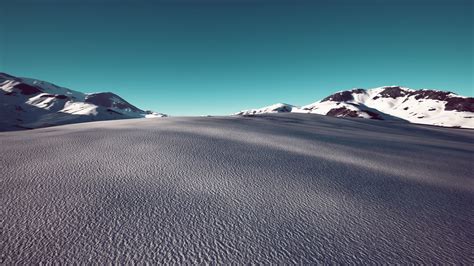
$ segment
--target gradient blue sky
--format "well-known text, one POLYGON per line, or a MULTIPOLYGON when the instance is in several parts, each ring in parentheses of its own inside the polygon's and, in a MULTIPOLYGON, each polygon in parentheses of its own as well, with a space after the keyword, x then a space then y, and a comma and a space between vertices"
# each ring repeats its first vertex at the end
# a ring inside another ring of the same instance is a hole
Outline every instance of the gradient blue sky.
POLYGON ((356 87, 368 88, 395 84, 416 88, 434 88, 453 91, 462 95, 473 96, 473 0, 327 0, 317 1, 223 0, 219 1, 203 0, 154 1, 148 0, 18 0, 14 1, 0 0, 0 71, 14 75, 41 79, 84 92, 113 91, 139 107, 175 115, 229 114, 243 109, 263 106, 279 102, 301 105, 316 101, 336 91, 356 87))

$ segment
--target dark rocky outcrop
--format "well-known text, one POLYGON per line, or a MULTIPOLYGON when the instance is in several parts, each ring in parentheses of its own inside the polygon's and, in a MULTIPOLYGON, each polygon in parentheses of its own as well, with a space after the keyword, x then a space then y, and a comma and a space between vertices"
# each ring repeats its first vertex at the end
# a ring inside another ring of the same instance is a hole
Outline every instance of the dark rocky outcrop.
POLYGON ((366 90, 365 89, 357 88, 359 89, 355 89, 346 91, 339 92, 331 95, 323 99, 321 102, 330 101, 334 101, 338 102, 349 101, 354 99, 352 94, 361 94, 366 92, 366 90))
POLYGON ((330 116, 341 117, 358 117, 358 115, 357 111, 351 110, 345 107, 341 107, 339 108, 334 108, 329 111, 326 115, 330 116))
POLYGON ((366 90, 361 88, 357 88, 359 89, 354 89, 350 91, 357 94, 367 93, 366 92, 366 90))
POLYGON ((42 91, 40 88, 23 83, 20 83, 14 86, 14 88, 18 90, 24 95, 31 95, 41 93, 42 91))
POLYGON ((450 97, 451 92, 440 91, 432 90, 416 90, 418 91, 411 92, 410 91, 409 96, 414 96, 414 98, 418 100, 421 99, 425 99, 440 100, 445 101, 451 97, 451 95, 450 97))
POLYGON ((344 92, 339 92, 329 96, 323 99, 321 102, 330 101, 342 102, 346 101, 350 101, 354 99, 351 91, 342 91, 344 92))
POLYGON ((474 112, 474 98, 471 97, 467 98, 456 97, 452 97, 448 99, 446 104, 445 105, 445 110, 449 111, 451 110, 460 112, 464 111, 469 112, 474 112))
POLYGON ((392 98, 394 99, 396 98, 405 96, 407 93, 407 91, 398 86, 393 86, 391 87, 385 87, 384 90, 379 93, 378 96, 377 96, 372 99, 376 99, 380 97, 388 98, 392 98))
POLYGON ((445 106, 445 110, 450 111, 456 111, 460 112, 464 111, 469 112, 474 112, 474 98, 470 97, 465 98, 456 96, 454 96, 452 92, 439 91, 435 90, 419 90, 410 93, 409 96, 414 96, 414 98, 418 100, 423 99, 428 99, 442 101, 446 102, 445 106))
POLYGON ((42 98, 49 98, 64 99, 62 100, 66 99, 69 99, 69 97, 65 95, 61 95, 55 94, 57 95, 49 94, 44 94, 46 95, 41 95, 42 98))

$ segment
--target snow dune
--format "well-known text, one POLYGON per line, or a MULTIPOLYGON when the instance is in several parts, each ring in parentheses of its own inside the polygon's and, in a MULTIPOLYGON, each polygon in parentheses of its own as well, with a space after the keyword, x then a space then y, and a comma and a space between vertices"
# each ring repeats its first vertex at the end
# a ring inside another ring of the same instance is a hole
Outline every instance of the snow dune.
POLYGON ((345 119, 309 114, 288 113, 245 117, 204 117, 156 119, 133 119, 77 124, 17 132, 0 133, 1 150, 0 199, 0 260, 1 264, 50 262, 65 263, 129 263, 134 262, 179 263, 436 263, 472 264, 474 216, 472 206, 474 199, 473 165, 474 137, 472 129, 451 129, 398 122, 360 119, 345 119))

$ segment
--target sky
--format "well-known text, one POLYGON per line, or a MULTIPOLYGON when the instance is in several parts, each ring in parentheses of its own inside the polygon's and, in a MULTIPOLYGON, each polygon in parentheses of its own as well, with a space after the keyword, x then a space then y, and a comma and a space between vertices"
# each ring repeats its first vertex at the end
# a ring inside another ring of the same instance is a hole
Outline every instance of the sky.
POLYGON ((0 71, 16 76, 40 79, 83 92, 112 91, 138 107, 174 115, 228 115, 244 109, 261 107, 279 102, 301 105, 309 104, 337 91, 353 88, 370 88, 388 85, 400 85, 416 89, 427 88, 447 90, 466 96, 474 96, 473 75, 473 0, 322 0, 316 1, 294 0, 290 1, 278 0, 86 0, 0 0, 0 71))

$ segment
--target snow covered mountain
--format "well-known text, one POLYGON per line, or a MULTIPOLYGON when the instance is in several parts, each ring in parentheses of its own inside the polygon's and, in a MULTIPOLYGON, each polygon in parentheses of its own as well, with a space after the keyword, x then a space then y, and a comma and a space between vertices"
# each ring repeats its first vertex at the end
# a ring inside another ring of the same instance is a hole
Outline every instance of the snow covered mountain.
POLYGON ((355 89, 338 92, 319 101, 305 106, 299 107, 287 104, 276 104, 265 108, 245 110, 235 114, 238 115, 255 115, 269 113, 293 112, 302 113, 312 113, 340 117, 354 117, 384 120, 399 120, 414 123, 450 127, 474 128, 474 98, 460 96, 450 92, 434 90, 417 90, 396 86, 386 86, 367 90, 363 89, 355 89))
POLYGON ((161 117, 166 115, 149 111, 144 111, 132 105, 117 95, 110 92, 106 92, 87 94, 65 88, 43 81, 27 78, 21 78, 12 76, 4 73, 0 73, 0 113, 1 117, 0 124, 0 131, 16 130, 42 127, 65 124, 94 121, 120 119, 150 117, 161 117))
POLYGON ((238 115, 253 115, 271 113, 278 113, 293 112, 300 109, 299 108, 299 107, 284 103, 278 103, 276 104, 264 107, 258 109, 254 109, 244 110, 237 113, 235 114, 238 115))

